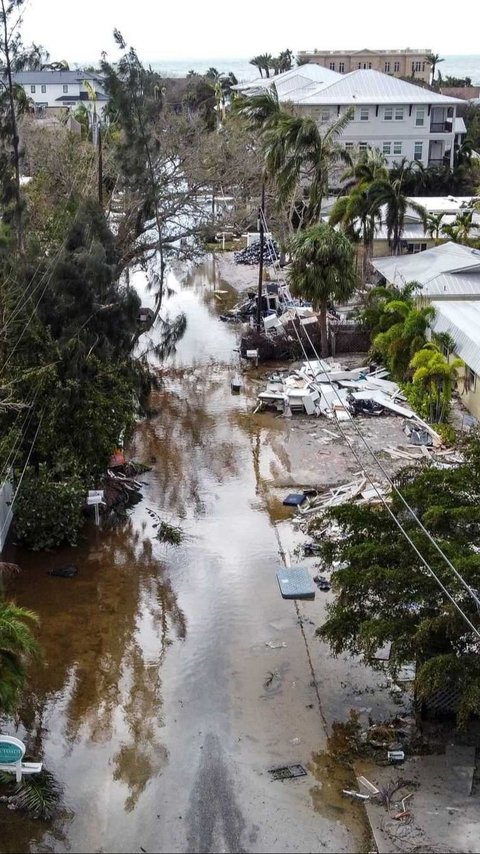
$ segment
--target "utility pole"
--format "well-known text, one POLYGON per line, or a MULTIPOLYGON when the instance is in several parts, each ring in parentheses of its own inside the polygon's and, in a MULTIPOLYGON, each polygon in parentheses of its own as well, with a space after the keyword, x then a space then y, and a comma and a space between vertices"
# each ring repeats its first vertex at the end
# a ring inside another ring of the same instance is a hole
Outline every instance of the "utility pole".
POLYGON ((259 217, 260 249, 259 275, 258 282, 257 311, 256 326, 257 324, 257 332, 261 332, 261 324, 262 312, 261 312, 263 288, 263 267, 264 245, 264 221, 265 199, 265 179, 263 179, 262 183, 261 204, 259 210, 259 217))

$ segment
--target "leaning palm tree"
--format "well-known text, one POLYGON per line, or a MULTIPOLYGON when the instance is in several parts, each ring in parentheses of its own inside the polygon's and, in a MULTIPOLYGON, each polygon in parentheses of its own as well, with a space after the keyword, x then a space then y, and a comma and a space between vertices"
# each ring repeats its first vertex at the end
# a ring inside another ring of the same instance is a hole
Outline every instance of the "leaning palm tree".
POLYGON ((259 55, 254 57, 249 61, 249 64, 254 65, 260 73, 260 75, 263 79, 263 69, 264 71, 263 56, 259 55))
POLYGON ((443 62, 445 60, 438 54, 428 53, 425 57, 426 61, 431 67, 431 74, 430 85, 433 85, 435 77, 435 71, 439 63, 443 62))
POLYGON ((345 190, 349 190, 353 188, 369 186, 376 180, 388 178, 388 171, 386 158, 380 150, 370 148, 365 152, 361 152, 359 156, 352 161, 341 177, 342 182, 345 190))
POLYGON ((298 117, 282 111, 277 120, 264 134, 264 152, 268 172, 274 177, 277 189, 279 205, 283 205, 296 199, 301 200, 297 210, 299 227, 304 228, 319 221, 322 201, 328 188, 329 174, 333 165, 344 159, 344 150, 337 139, 352 118, 352 112, 348 111, 331 124, 323 135, 314 119, 307 117, 298 117))
POLYGON ((292 260, 289 276, 289 283, 293 294, 311 301, 314 308, 320 312, 321 346, 322 357, 328 355, 327 309, 329 301, 346 300, 353 294, 357 284, 354 261, 355 253, 354 247, 345 235, 326 223, 321 223, 310 227, 299 233, 293 238, 290 245, 292 260))
POLYGON ((0 598, 0 714, 10 714, 15 710, 26 676, 26 663, 31 656, 37 653, 39 648, 29 624, 36 622, 38 618, 34 613, 11 602, 0 598))
POLYGON ((453 223, 444 225, 442 231, 443 234, 453 240, 454 242, 466 245, 470 244, 472 239, 471 234, 472 230, 475 226, 473 219, 473 209, 469 209, 457 214, 457 215, 453 223))
POLYGON ((387 229, 387 236, 393 255, 400 254, 401 248, 401 241, 407 209, 411 209, 418 214, 425 228, 426 225, 426 211, 424 207, 414 201, 406 195, 404 185, 408 182, 411 172, 415 167, 415 162, 402 161, 397 168, 396 173, 397 177, 385 179, 381 178, 373 182, 368 189, 372 213, 382 211, 387 229))

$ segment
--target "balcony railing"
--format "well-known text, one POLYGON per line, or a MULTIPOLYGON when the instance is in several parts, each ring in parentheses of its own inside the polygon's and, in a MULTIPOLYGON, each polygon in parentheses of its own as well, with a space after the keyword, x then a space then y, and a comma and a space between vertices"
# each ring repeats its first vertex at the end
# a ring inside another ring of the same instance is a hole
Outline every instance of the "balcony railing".
POLYGON ((452 132, 452 121, 434 122, 432 121, 430 125, 430 133, 448 133, 452 132))

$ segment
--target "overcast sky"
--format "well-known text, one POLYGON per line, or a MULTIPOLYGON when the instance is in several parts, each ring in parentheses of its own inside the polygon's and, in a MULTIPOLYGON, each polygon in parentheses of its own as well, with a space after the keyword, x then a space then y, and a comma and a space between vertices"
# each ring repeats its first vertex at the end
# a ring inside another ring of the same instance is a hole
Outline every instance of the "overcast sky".
POLYGON ((389 3, 384 0, 331 0, 299 0, 289 3, 249 0, 238 2, 202 2, 198 0, 80 0, 27 0, 23 29, 24 42, 36 41, 46 47, 53 60, 65 59, 71 63, 98 59, 104 49, 112 61, 116 56, 112 35, 113 27, 119 28, 128 43, 134 46, 143 60, 157 61, 177 59, 218 57, 247 58, 265 52, 275 54, 282 50, 323 49, 398 48, 429 48, 442 54, 474 54, 480 52, 478 29, 480 14, 478 0, 466 0, 461 7, 461 14, 456 15, 451 5, 443 7, 437 3, 404 0, 400 3, 389 3))

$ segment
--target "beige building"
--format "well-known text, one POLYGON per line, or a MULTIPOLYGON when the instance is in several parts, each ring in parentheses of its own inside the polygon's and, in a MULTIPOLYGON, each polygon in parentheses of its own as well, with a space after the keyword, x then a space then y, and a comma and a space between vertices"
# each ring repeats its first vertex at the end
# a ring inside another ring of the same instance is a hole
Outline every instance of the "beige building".
POLYGON ((299 51, 298 58, 303 62, 311 62, 316 63, 338 73, 344 74, 360 69, 372 69, 398 77, 408 77, 429 83, 431 68, 425 57, 431 53, 430 49, 415 50, 407 48, 403 50, 373 50, 365 49, 357 51, 322 51, 315 49, 311 51, 299 51))

